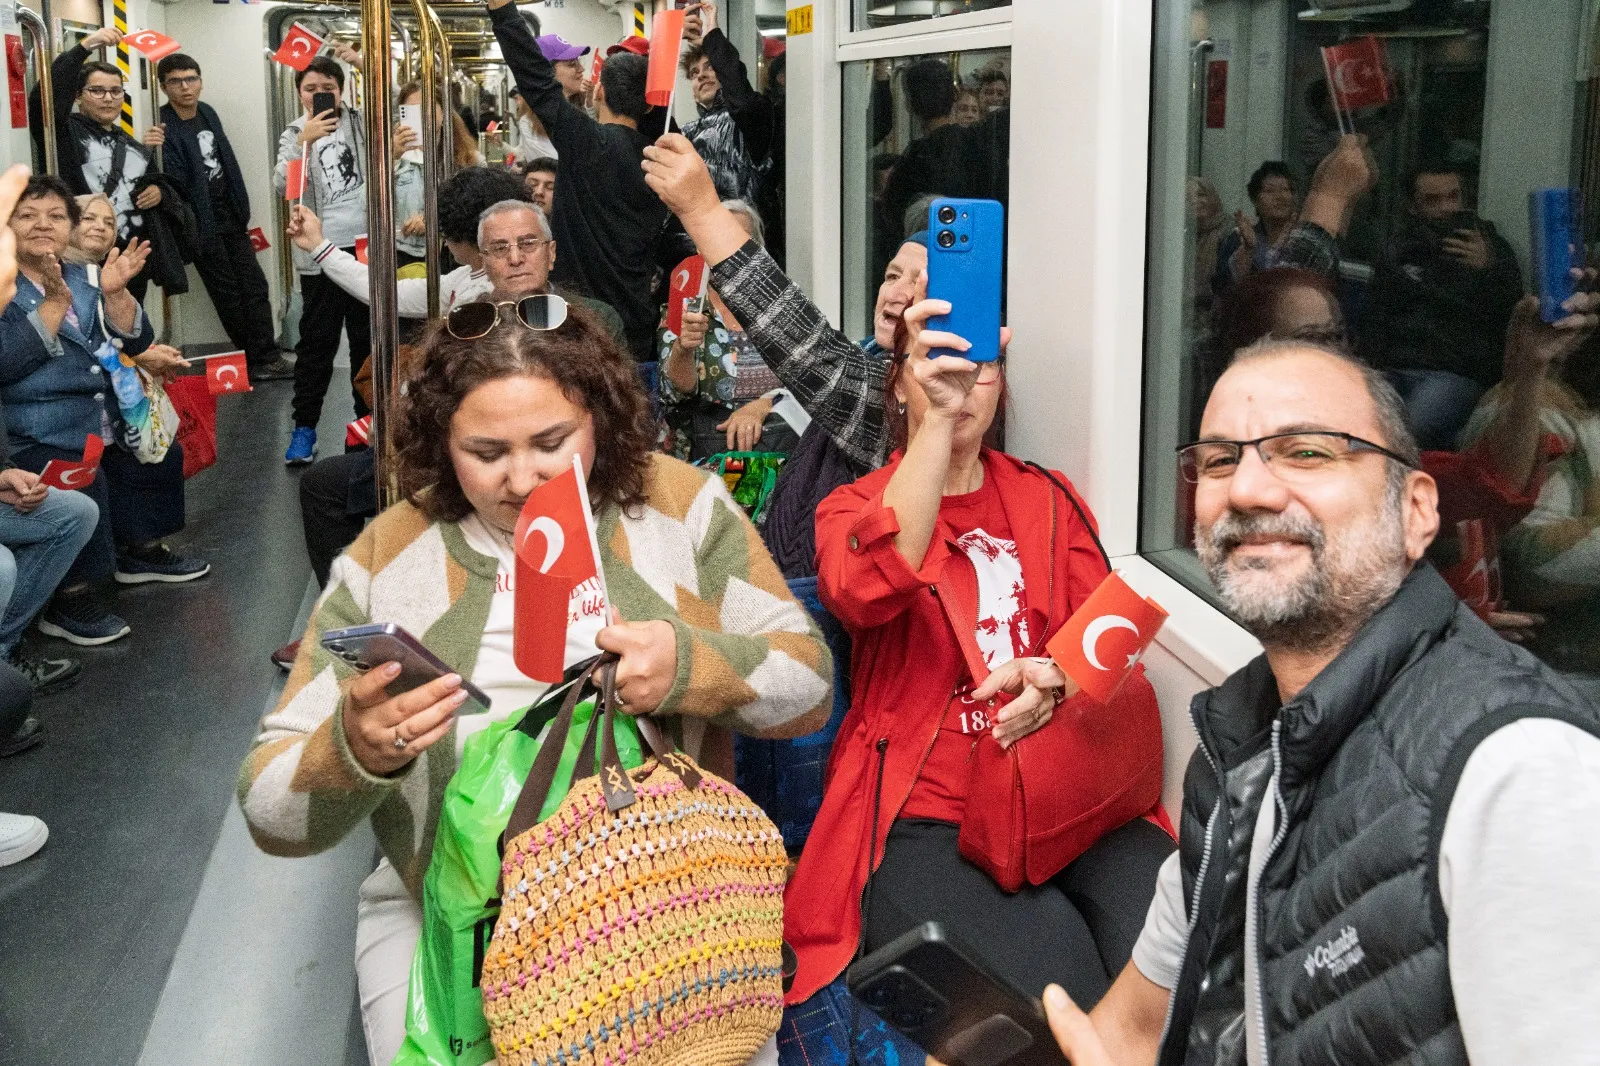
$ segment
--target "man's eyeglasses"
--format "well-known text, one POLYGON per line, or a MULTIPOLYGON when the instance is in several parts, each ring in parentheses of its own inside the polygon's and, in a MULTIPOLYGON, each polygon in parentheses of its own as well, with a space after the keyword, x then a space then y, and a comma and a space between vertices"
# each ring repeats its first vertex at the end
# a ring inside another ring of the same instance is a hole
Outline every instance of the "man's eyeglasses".
POLYGON ((93 86, 82 89, 84 94, 97 99, 110 100, 121 99, 125 94, 124 88, 120 86, 93 86))
MULTIPOLYGON (((529 236, 523 236, 514 242, 518 251, 525 255, 530 255, 539 250, 543 245, 553 242, 548 239, 529 236)), ((509 255, 513 246, 513 242, 505 240, 498 240, 485 245, 481 250, 484 255, 497 259, 503 259, 509 255)))
POLYGON ((202 79, 198 74, 189 76, 171 76, 164 83, 166 87, 171 88, 185 89, 197 87, 201 84, 202 79))
POLYGON ((552 294, 534 294, 515 301, 475 301, 461 304, 451 309, 446 318, 446 328, 451 335, 462 340, 475 340, 488 335, 501 323, 501 308, 514 308, 514 317, 529 329, 544 331, 557 329, 566 321, 568 305, 562 297, 552 294))
POLYGON ((1387 448, 1347 433, 1330 431, 1311 431, 1278 434, 1247 441, 1203 441, 1181 446, 1177 449, 1179 469, 1186 481, 1193 483, 1230 478, 1238 467, 1245 447, 1254 447, 1263 463, 1277 476, 1287 481, 1303 481, 1334 468, 1353 455, 1368 452, 1380 454, 1411 469, 1415 464, 1387 448))

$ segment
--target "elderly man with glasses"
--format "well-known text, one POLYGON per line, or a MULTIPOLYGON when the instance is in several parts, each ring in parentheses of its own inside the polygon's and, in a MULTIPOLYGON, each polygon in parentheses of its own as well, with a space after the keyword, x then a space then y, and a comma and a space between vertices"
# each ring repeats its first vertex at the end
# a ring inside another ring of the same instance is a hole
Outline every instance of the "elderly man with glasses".
POLYGON ((1215 386, 1201 422, 1201 441, 1179 448, 1180 468, 1194 486, 1197 552, 1224 606, 1261 641, 1266 653, 1192 705, 1200 746, 1186 772, 1180 848, 1167 863, 1130 965, 1088 1017, 1054 987, 1044 996, 1061 1046, 1075 1066, 1121 1063, 1464 1063, 1592 1063, 1600 926, 1592 896, 1600 877, 1600 712, 1558 674, 1497 635, 1460 602, 1422 555, 1438 531, 1437 488, 1420 463, 1399 396, 1382 375, 1339 351, 1300 341, 1265 341, 1242 351, 1215 386))

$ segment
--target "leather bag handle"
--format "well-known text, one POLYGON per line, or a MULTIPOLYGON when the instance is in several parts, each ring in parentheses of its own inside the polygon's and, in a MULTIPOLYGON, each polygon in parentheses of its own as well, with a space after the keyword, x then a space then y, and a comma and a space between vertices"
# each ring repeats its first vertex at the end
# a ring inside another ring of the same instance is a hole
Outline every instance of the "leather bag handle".
MULTIPOLYGON (((576 707, 592 684, 593 674, 609 660, 614 665, 616 656, 601 656, 588 666, 571 685, 536 757, 501 838, 501 846, 538 823, 540 811, 553 786, 561 755, 573 723, 576 707)), ((574 780, 580 780, 583 763, 581 759, 574 771, 574 780)), ((589 751, 589 767, 593 765, 593 747, 589 751)))

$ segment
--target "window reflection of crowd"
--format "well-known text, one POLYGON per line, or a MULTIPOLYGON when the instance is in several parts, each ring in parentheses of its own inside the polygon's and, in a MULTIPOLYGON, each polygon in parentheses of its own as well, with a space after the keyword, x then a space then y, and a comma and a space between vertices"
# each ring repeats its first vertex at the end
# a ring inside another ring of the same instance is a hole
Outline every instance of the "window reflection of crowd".
POLYGON ((1403 397, 1429 469, 1440 480, 1445 532, 1433 551, 1442 571, 1458 564, 1466 541, 1454 535, 1456 522, 1487 525, 1504 577, 1504 598, 1490 619, 1510 639, 1525 642, 1563 668, 1593 671, 1600 664, 1600 476, 1600 354, 1596 342, 1600 305, 1591 272, 1553 324, 1541 319, 1537 297, 1524 296, 1524 279, 1511 243, 1468 205, 1469 173, 1449 162, 1426 162, 1403 177, 1404 210, 1372 265, 1370 283, 1351 283, 1341 272, 1341 242, 1360 203, 1381 178, 1364 138, 1345 137, 1318 165, 1303 205, 1296 200, 1297 176, 1284 162, 1266 162, 1254 172, 1247 190, 1254 216, 1237 213, 1230 233, 1214 185, 1194 177, 1187 186, 1195 252, 1188 298, 1195 339, 1191 418, 1234 352, 1264 337, 1305 339, 1340 345, 1378 367, 1403 397))

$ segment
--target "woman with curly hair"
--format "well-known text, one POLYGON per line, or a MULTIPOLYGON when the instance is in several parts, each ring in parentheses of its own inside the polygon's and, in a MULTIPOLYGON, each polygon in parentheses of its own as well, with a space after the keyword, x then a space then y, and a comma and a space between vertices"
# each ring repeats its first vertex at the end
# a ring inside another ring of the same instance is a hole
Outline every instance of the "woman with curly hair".
POLYGON ((335 564, 277 708, 267 716, 240 773, 239 800, 253 835, 264 851, 285 857, 323 852, 369 816, 385 858, 361 888, 356 965, 369 1052, 374 1063, 388 1063, 404 1036, 407 978, 421 926, 420 895, 442 799, 468 733, 526 710, 546 688, 520 674, 513 661, 514 574, 513 530, 527 495, 583 458, 612 613, 610 623, 586 605, 593 591, 581 585, 569 602, 568 666, 604 650, 618 655, 618 691, 628 713, 664 716, 686 750, 718 774, 732 775, 731 729, 763 737, 798 736, 822 726, 831 705, 829 653, 814 624, 791 596, 757 534, 718 478, 655 452, 649 405, 631 361, 592 316, 554 296, 534 296, 515 304, 467 303, 430 329, 395 420, 394 468, 402 500, 380 514, 335 564), (360 676, 319 645, 323 632, 377 621, 397 623, 456 672, 396 697, 384 692, 399 668, 383 664, 360 676), (467 678, 490 698, 490 712, 458 719, 467 678))

